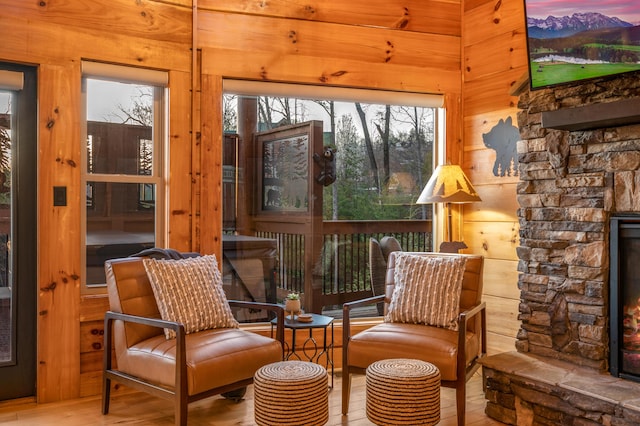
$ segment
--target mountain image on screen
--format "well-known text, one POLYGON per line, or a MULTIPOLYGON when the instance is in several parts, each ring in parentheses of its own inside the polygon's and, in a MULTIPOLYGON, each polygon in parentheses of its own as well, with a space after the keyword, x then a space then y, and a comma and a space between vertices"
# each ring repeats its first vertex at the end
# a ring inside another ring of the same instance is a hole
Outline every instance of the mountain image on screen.
POLYGON ((623 21, 616 17, 608 17, 598 13, 576 13, 571 16, 557 17, 549 16, 545 19, 527 18, 527 25, 529 29, 529 37, 542 39, 567 37, 585 31, 615 28, 623 28, 634 27, 630 23, 623 21))
POLYGON ((575 13, 571 16, 539 18, 527 17, 527 28, 531 84, 533 89, 616 74, 640 70, 640 26, 636 26, 617 17, 611 17, 595 12, 588 13, 575 13))

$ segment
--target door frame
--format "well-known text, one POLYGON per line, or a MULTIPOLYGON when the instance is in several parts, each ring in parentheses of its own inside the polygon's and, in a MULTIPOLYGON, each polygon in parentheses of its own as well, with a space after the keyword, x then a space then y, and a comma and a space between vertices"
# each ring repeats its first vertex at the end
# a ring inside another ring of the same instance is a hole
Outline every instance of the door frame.
MULTIPOLYGON (((308 312, 321 313, 322 307, 321 298, 321 275, 315 273, 317 263, 322 256, 323 238, 323 219, 322 214, 324 186, 315 178, 321 174, 320 161, 314 158, 323 158, 323 121, 313 120, 306 122, 285 126, 254 134, 253 141, 254 158, 258 161, 255 168, 257 175, 255 181, 256 187, 248 193, 255 194, 253 202, 254 210, 253 222, 255 231, 264 233, 269 232, 279 234, 295 234, 303 237, 301 251, 303 255, 303 299, 304 309, 308 312), (284 162, 287 167, 293 169, 306 179, 305 195, 309 198, 306 205, 282 208, 278 203, 269 202, 267 183, 265 176, 265 144, 281 143, 286 146, 297 140, 306 147, 305 159, 301 151, 293 150, 292 156, 283 158, 274 162, 284 162)), ((279 273, 280 278, 285 274, 279 273)))
POLYGON ((12 152, 12 176, 11 189, 12 193, 11 214, 12 237, 10 249, 13 253, 10 266, 15 292, 12 296, 11 310, 17 315, 12 315, 12 332, 15 345, 12 349, 12 355, 14 362, 0 368, 0 381, 8 386, 0 386, 0 400, 32 396, 36 395, 37 346, 37 188, 37 67, 27 66, 0 62, 0 69, 23 73, 24 82, 23 89, 17 92, 14 123, 15 128, 12 152))

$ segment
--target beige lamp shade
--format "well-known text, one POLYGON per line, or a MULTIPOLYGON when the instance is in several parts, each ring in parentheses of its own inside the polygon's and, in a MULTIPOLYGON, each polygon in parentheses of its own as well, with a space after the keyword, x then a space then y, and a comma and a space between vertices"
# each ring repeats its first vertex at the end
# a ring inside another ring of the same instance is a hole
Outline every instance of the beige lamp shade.
POLYGON ((466 203, 482 201, 471 183, 466 176, 460 166, 456 165, 440 165, 436 169, 423 190, 416 203, 420 204, 437 203, 441 202, 448 203, 466 203))

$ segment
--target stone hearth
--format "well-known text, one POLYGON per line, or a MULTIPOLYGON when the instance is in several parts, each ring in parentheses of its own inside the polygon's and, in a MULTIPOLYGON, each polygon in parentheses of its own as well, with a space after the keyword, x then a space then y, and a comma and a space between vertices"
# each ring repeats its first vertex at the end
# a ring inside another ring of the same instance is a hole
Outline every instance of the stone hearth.
POLYGON ((600 372, 565 362, 532 355, 513 352, 489 357, 483 363, 484 378, 487 389, 485 395, 488 400, 486 411, 489 416, 505 423, 515 425, 595 425, 599 424, 614 425, 640 425, 640 387, 637 383, 613 377, 605 372, 600 372))
MULTIPOLYGON (((567 402, 591 393, 595 382, 573 380, 569 387, 541 375, 546 371, 562 372, 564 365, 582 369, 581 375, 592 375, 597 382, 613 388, 620 386, 602 378, 608 376, 609 308, 609 220, 612 215, 629 214, 640 215, 640 124, 608 123, 609 127, 594 129, 581 124, 582 130, 543 127, 543 117, 558 111, 612 102, 626 102, 630 99, 640 99, 640 75, 632 74, 613 79, 590 82, 579 86, 554 88, 524 93, 520 96, 518 120, 522 140, 518 143, 519 181, 517 192, 520 227, 520 245, 517 250, 521 299, 519 314, 521 325, 516 344, 517 357, 496 362, 490 358, 484 363, 488 400, 487 413, 498 420, 511 424, 639 424, 639 405, 634 403, 626 407, 609 395, 591 395, 601 402, 616 407, 613 412, 602 410, 597 414, 578 409, 572 404, 558 404, 559 400, 567 402), (538 373, 527 374, 513 370, 509 364, 525 355, 534 361, 538 373), (539 404, 540 393, 550 393, 548 404, 539 404)), ((640 392, 640 383, 625 382, 626 396, 640 392)))

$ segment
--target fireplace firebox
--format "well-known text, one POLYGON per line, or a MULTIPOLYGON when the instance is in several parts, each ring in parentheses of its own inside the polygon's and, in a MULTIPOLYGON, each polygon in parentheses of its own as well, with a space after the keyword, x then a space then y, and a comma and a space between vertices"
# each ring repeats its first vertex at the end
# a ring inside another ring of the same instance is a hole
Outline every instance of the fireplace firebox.
POLYGON ((612 375, 640 382, 640 216, 620 216, 611 218, 610 239, 610 371, 612 375))

